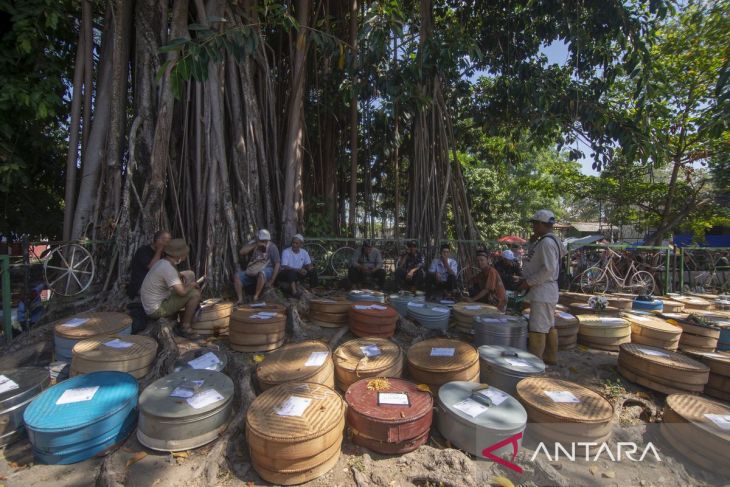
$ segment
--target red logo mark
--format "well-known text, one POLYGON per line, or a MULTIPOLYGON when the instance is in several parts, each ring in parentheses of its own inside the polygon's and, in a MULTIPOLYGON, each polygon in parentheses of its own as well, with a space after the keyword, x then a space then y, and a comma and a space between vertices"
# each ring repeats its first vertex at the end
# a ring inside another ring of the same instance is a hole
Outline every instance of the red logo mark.
POLYGON ((523 473, 523 470, 520 466, 495 455, 492 452, 499 449, 508 444, 512 444, 513 447, 512 460, 514 460, 518 452, 518 442, 523 436, 522 432, 520 432, 488 447, 482 451, 482 455, 486 458, 502 465, 518 473, 523 473))

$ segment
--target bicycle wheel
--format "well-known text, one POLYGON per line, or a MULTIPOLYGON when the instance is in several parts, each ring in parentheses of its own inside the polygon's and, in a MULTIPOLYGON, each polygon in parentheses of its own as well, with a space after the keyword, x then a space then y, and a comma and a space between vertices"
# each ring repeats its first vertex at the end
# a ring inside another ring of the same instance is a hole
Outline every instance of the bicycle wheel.
POLYGON ((600 267, 590 267, 580 274, 579 278, 578 278, 581 291, 584 293, 594 293, 601 294, 606 292, 608 288, 608 278, 605 272, 600 267))
POLYGON ((313 264, 319 269, 325 269, 328 267, 327 256, 327 252, 325 248, 321 245, 316 243, 309 243, 303 247, 307 252, 311 259, 313 264))
POLYGON ((478 267, 472 266, 469 266, 461 268, 457 274, 457 285, 461 291, 468 291, 469 285, 473 278, 479 274, 480 270, 478 267))
POLYGON ((348 247, 343 247, 336 250, 330 257, 330 266, 335 275, 342 277, 346 276, 351 260, 355 253, 355 249, 348 247))
POLYGON ((88 289, 94 279, 95 265, 91 253, 85 248, 77 244, 66 244, 51 251, 44 263, 44 276, 47 287, 55 293, 64 296, 72 296, 77 295, 88 289))
POLYGON ((629 286, 631 291, 639 295, 650 295, 654 294, 656 285, 655 280, 651 273, 644 271, 638 271, 632 275, 629 281, 629 286))

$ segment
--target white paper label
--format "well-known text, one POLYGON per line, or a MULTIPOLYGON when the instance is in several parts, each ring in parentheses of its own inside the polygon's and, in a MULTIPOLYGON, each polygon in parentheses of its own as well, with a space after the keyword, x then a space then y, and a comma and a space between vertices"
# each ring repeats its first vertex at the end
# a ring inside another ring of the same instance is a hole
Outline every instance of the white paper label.
POLYGON ((58 405, 87 401, 92 399, 98 390, 100 386, 93 386, 95 387, 75 388, 65 390, 55 403, 58 405))
POLYGON ((355 305, 354 308, 360 310, 366 310, 375 309, 370 305, 355 305))
POLYGON ((455 301, 453 300, 440 300, 440 303, 443 304, 447 305, 451 305, 455 304, 455 301))
POLYGON ((492 318, 480 318, 480 322, 485 323, 497 324, 504 323, 508 320, 504 319, 492 318))
POLYGON ((468 398, 466 399, 454 404, 453 408, 463 412, 471 417, 475 417, 484 412, 488 409, 488 407, 477 402, 472 399, 468 398))
POLYGON ((490 399, 492 403, 496 406, 500 405, 503 402, 510 396, 504 392, 491 388, 478 391, 478 394, 482 395, 490 399))
POLYGON ((192 397, 195 393, 193 389, 186 387, 185 387, 179 386, 181 387, 177 387, 170 393, 170 397, 188 398, 192 397))
POLYGON ((186 399, 186 401, 191 407, 195 409, 199 409, 209 405, 220 401, 224 399, 224 398, 219 392, 214 389, 208 389, 192 396, 192 397, 186 399))
POLYGON ((730 415, 706 414, 703 415, 710 420, 723 430, 730 430, 730 415))
POLYGON ((670 357, 670 354, 666 352, 656 350, 648 349, 641 347, 643 348, 639 348, 640 351, 648 355, 655 356, 666 357, 670 357))
POLYGON ((505 358, 505 361, 509 364, 513 366, 520 367, 530 367, 530 364, 523 359, 517 358, 505 358))
POLYGON ((133 346, 133 343, 124 341, 118 339, 114 339, 105 343, 103 345, 113 348, 121 349, 125 349, 133 346))
POLYGON ((267 320, 273 318, 275 315, 275 313, 270 313, 260 312, 249 316, 251 317, 248 317, 254 319, 267 320))
POLYGON ((451 311, 447 308, 441 307, 432 307, 434 308, 430 308, 434 311, 444 313, 444 312, 448 312, 451 311))
POLYGON ((424 303, 410 302, 408 304, 409 307, 418 308, 422 308, 426 305, 424 303))
POLYGON ((218 357, 213 352, 209 352, 195 359, 188 361, 188 365, 192 368, 197 369, 211 370, 215 370, 217 365, 221 363, 218 357))
POLYGON ((382 353, 380 349, 377 345, 372 344, 372 345, 361 346, 360 348, 363 354, 367 357, 373 357, 378 356, 382 353))
POLYGON ((478 310, 483 309, 483 307, 479 305, 467 305, 469 306, 465 306, 464 309, 469 310, 478 310))
POLYGON ((293 416, 298 417, 302 416, 311 403, 311 398, 304 398, 296 396, 291 396, 277 409, 276 414, 280 416, 293 416))
POLYGON ((3 393, 20 388, 18 384, 4 375, 0 375, 0 393, 3 393))
POLYGON ((307 361, 305 362, 304 366, 308 367, 313 366, 321 366, 325 362, 329 355, 329 352, 312 352, 309 357, 307 361))
POLYGON ((571 320, 574 319, 574 316, 568 313, 564 312, 559 312, 558 314, 560 318, 567 319, 571 320))
POLYGON ((581 402, 574 394, 569 391, 545 391, 543 392, 555 402, 562 403, 577 403, 581 402))
POLYGON ((67 327, 77 327, 82 325, 87 322, 90 318, 74 318, 69 320, 62 324, 62 326, 67 327))
POLYGON ((266 306, 266 304, 265 302, 261 302, 259 303, 255 303, 248 305, 253 308, 262 307, 266 306))
POLYGON ((333 304, 337 302, 335 300, 327 299, 320 299, 314 302, 321 303, 328 303, 333 304))
POLYGON ((433 347, 430 354, 432 356, 450 356, 448 357, 454 356, 455 350, 455 348, 443 348, 433 347))
POLYGON ((600 320, 601 324, 606 325, 622 325, 626 323, 621 319, 619 318, 609 318, 601 317, 600 320))
POLYGON ((376 304, 374 304, 370 306, 371 309, 380 310, 385 310, 388 308, 385 306, 380 305, 376 304))
POLYGON ((408 395, 404 393, 388 393, 378 392, 378 404, 403 405, 409 405, 408 395))

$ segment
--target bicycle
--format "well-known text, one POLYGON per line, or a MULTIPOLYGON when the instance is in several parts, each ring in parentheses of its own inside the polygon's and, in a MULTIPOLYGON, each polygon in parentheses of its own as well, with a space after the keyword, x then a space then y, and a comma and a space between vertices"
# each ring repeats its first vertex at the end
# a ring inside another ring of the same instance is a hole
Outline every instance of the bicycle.
POLYGON ((606 246, 605 250, 607 257, 604 256, 605 264, 590 267, 581 273, 577 278, 581 291, 585 293, 593 293, 600 294, 605 293, 610 289, 627 290, 642 295, 655 293, 656 283, 653 276, 650 272, 638 268, 636 263, 632 258, 624 273, 620 276, 617 266, 625 257, 606 246))

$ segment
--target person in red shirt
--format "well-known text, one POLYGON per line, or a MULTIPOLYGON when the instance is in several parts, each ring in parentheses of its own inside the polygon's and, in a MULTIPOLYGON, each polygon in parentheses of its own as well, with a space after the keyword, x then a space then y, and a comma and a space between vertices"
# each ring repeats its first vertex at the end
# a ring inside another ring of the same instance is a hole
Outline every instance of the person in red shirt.
POLYGON ((507 303, 506 291, 499 273, 491 264, 488 255, 480 250, 477 254, 477 264, 481 271, 474 278, 474 286, 467 301, 476 301, 495 306, 501 311, 505 311, 507 303))

